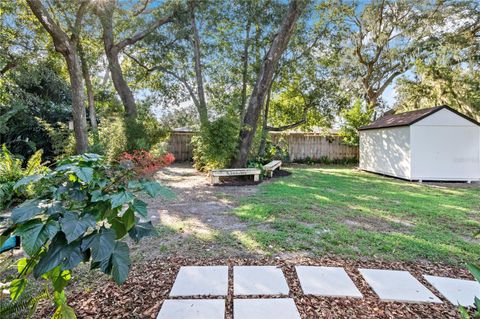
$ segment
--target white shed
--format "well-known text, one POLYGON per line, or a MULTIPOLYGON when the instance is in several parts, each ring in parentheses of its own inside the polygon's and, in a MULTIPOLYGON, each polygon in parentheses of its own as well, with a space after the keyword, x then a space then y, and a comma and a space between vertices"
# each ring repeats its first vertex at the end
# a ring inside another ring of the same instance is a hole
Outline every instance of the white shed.
POLYGON ((359 128, 360 140, 360 169, 409 180, 428 181, 480 181, 480 124, 474 120, 445 105, 431 108, 396 114, 388 114, 368 125, 359 128))

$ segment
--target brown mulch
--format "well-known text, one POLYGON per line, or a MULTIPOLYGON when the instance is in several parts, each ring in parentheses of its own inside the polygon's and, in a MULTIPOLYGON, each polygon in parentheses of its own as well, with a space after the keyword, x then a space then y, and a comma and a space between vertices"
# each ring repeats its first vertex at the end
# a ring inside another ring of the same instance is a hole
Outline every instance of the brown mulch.
MULTIPOLYGON (((156 318, 162 304, 168 295, 180 266, 187 265, 229 265, 229 295, 226 300, 227 310, 226 319, 232 319, 233 297, 232 265, 276 265, 283 270, 291 290, 289 297, 294 298, 302 318, 426 318, 459 318, 457 309, 422 278, 424 274, 472 279, 471 275, 464 269, 450 265, 426 262, 392 262, 361 260, 347 260, 336 257, 308 258, 298 258, 285 260, 268 258, 246 259, 239 258, 202 260, 177 257, 167 259, 137 263, 132 268, 127 282, 120 287, 111 281, 100 280, 87 290, 69 293, 69 303, 76 311, 78 318, 92 319, 97 318, 156 318), (443 304, 419 304, 392 302, 381 302, 360 275, 357 268, 373 268, 403 270, 409 271, 444 302, 443 304), (343 266, 364 296, 364 299, 322 297, 304 296, 294 269, 295 265, 343 266)), ((53 309, 49 306, 43 305, 38 314, 38 318, 48 317, 53 309)), ((81 290, 70 286, 69 291, 81 290)), ((279 296, 267 296, 273 299, 279 296)))

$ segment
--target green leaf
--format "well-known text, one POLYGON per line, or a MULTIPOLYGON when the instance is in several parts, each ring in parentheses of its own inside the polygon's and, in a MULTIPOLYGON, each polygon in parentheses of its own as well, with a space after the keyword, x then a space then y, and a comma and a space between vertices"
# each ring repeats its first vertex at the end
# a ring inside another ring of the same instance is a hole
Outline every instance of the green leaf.
POLYGON ((66 304, 66 300, 64 303, 60 304, 57 308, 57 309, 53 315, 52 319, 77 319, 77 317, 73 308, 66 304))
POLYGON ((470 319, 470 316, 468 312, 465 307, 461 306, 459 308, 459 312, 461 316, 462 319, 470 319))
POLYGON ((96 202, 101 201, 105 199, 103 195, 101 190, 96 190, 92 192, 91 193, 91 202, 96 202))
POLYGON ((47 207, 48 207, 46 213, 49 215, 54 215, 59 213, 63 213, 65 212, 65 208, 63 206, 61 201, 55 201, 53 202, 48 204, 47 207))
POLYGON ((73 309, 65 303, 64 303, 57 307, 57 308, 52 318, 53 319, 75 319, 77 318, 73 309))
POLYGON ((57 266, 61 266, 61 270, 72 269, 81 262, 83 261, 84 256, 80 246, 80 242, 78 241, 68 244, 63 232, 59 232, 54 238, 49 246, 48 250, 40 259, 33 272, 35 278, 37 278, 48 272, 57 266))
POLYGON ((96 223, 95 219, 91 214, 87 214, 81 218, 79 214, 72 212, 67 212, 64 217, 60 219, 61 230, 65 233, 68 244, 81 236, 86 232, 89 227, 95 227, 96 223))
POLYGON ((92 168, 88 167, 76 167, 72 169, 72 170, 79 179, 87 183, 89 183, 92 181, 93 177, 94 171, 92 168))
POLYGON ((57 306, 60 306, 66 304, 66 296, 64 291, 55 291, 54 294, 54 301, 57 306))
POLYGON ((467 268, 477 281, 480 282, 480 267, 474 264, 467 264, 467 268))
POLYGON ((140 200, 136 199, 134 199, 133 203, 131 206, 132 209, 143 217, 145 217, 145 219, 148 215, 147 204, 144 202, 140 200))
POLYGON ((13 189, 15 190, 22 186, 27 185, 34 182, 41 180, 45 175, 41 174, 34 174, 36 175, 32 175, 24 177, 17 181, 14 185, 13 189))
POLYGON ((47 279, 50 279, 54 288, 55 292, 57 292, 61 293, 68 284, 71 278, 71 274, 70 270, 62 270, 60 266, 58 266, 53 269, 46 274, 47 279))
POLYGON ((120 217, 117 216, 110 221, 111 225, 111 228, 115 230, 117 240, 118 239, 123 238, 128 232, 135 224, 136 220, 135 219, 134 211, 130 208, 120 217))
POLYGON ((138 190, 142 188, 142 183, 141 183, 137 180, 133 180, 128 182, 128 188, 134 190, 138 190))
POLYGON ((151 236, 156 234, 156 230, 153 226, 151 221, 144 223, 139 223, 132 228, 129 232, 130 237, 137 242, 142 238, 147 236, 151 236))
POLYGON ((20 223, 26 221, 32 217, 37 215, 41 213, 45 210, 45 207, 42 207, 43 203, 41 200, 33 199, 35 200, 28 200, 13 209, 11 214, 11 218, 14 223, 20 223))
POLYGON ((114 250, 110 258, 111 272, 112 277, 118 284, 122 284, 127 279, 130 266, 129 249, 127 244, 123 242, 117 242, 115 246, 114 250))
POLYGON ((14 301, 18 299, 21 295, 25 289, 27 284, 27 280, 25 278, 21 278, 19 279, 15 279, 11 281, 9 289, 10 293, 10 299, 14 301))
POLYGON ((92 250, 92 261, 101 261, 109 258, 113 251, 115 245, 115 241, 116 235, 114 230, 103 227, 97 232, 84 239, 82 242, 82 250, 84 251, 89 248, 92 250))
POLYGON ((116 193, 109 196, 111 204, 112 209, 118 207, 119 207, 131 201, 134 197, 133 193, 121 191, 123 192, 116 193))
POLYGON ((27 222, 18 227, 15 231, 15 234, 21 237, 22 246, 26 253, 30 256, 34 255, 45 243, 48 240, 54 237, 59 230, 59 226, 56 221, 50 220, 44 223, 41 219, 35 219, 27 222))
POLYGON ((121 218, 122 217, 115 217, 110 221, 111 227, 115 232, 116 236, 116 239, 120 239, 124 237, 128 232, 128 231, 125 224, 121 218))

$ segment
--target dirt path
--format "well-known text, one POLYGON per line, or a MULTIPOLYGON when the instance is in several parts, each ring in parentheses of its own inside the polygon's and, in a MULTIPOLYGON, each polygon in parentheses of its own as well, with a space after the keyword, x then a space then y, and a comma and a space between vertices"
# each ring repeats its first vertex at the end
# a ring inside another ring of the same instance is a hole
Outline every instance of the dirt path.
POLYGON ((252 253, 244 251, 241 245, 236 244, 233 234, 244 231, 248 226, 230 212, 237 206, 239 198, 252 195, 257 191, 258 186, 254 185, 240 186, 212 186, 207 183, 206 174, 198 172, 187 163, 179 163, 163 169, 156 174, 155 178, 164 185, 169 187, 175 194, 175 198, 159 197, 149 201, 149 216, 152 221, 160 230, 160 236, 155 238, 147 238, 142 245, 135 245, 134 251, 144 258, 150 259, 162 255, 196 256, 203 257, 233 254, 245 256, 252 253))

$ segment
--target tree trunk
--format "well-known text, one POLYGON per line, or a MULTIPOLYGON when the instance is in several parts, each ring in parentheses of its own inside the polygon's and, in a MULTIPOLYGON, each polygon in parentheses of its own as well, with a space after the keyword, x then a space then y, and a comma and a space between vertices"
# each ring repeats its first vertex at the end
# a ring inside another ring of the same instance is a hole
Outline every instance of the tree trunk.
POLYGON ((249 19, 246 24, 245 33, 245 38, 243 54, 242 59, 243 59, 242 82, 241 100, 240 111, 240 124, 242 124, 244 119, 246 102, 247 100, 247 90, 248 74, 249 52, 249 44, 250 42, 249 37, 251 25, 251 21, 249 19))
POLYGON ((88 148, 87 121, 86 123, 86 112, 84 104, 83 85, 83 77, 81 67, 81 62, 75 48, 71 47, 69 51, 65 56, 71 84, 72 98, 72 109, 74 126, 74 130, 76 141, 76 151, 78 155, 86 152, 88 148))
POLYGON ((133 94, 128 85, 123 75, 118 55, 118 51, 114 48, 107 50, 107 44, 105 47, 107 58, 109 64, 109 68, 114 86, 120 97, 125 110, 127 116, 133 118, 137 117, 137 109, 135 100, 133 94))
POLYGON ((262 133, 261 138, 258 154, 259 158, 265 156, 266 147, 266 143, 268 132, 268 118, 269 108, 271 93, 272 84, 271 84, 268 91, 266 99, 263 117, 262 129, 262 133))
POLYGON ((71 85, 72 101, 72 111, 75 137, 76 141, 76 152, 79 154, 86 152, 88 147, 88 141, 86 115, 83 92, 83 77, 81 67, 81 63, 77 48, 77 42, 80 31, 82 18, 88 4, 88 2, 82 2, 76 16, 74 29, 72 31, 72 35, 70 38, 56 23, 40 0, 27 0, 28 5, 38 20, 50 35, 53 41, 54 45, 56 51, 62 54, 66 62, 71 85))
POLYGON ((263 60, 255 85, 251 94, 242 126, 240 131, 238 151, 236 156, 232 162, 232 167, 245 167, 248 159, 248 157, 257 128, 258 121, 265 99, 268 89, 271 84, 278 61, 285 50, 292 34, 297 21, 305 5, 305 1, 301 0, 291 0, 287 14, 283 21, 281 26, 273 41, 269 50, 263 60))
POLYGON ((208 125, 208 112, 206 104, 206 100, 204 88, 202 69, 201 63, 200 38, 196 24, 195 11, 195 1, 191 1, 190 4, 191 24, 193 35, 194 63, 197 88, 198 100, 198 107, 200 122, 201 126, 204 127, 208 125))
POLYGON ((82 72, 85 83, 86 91, 87 95, 88 111, 91 127, 94 132, 96 132, 98 127, 97 122, 96 113, 94 105, 94 93, 90 75, 89 67, 84 54, 83 48, 79 42, 78 49, 82 66, 82 72))

